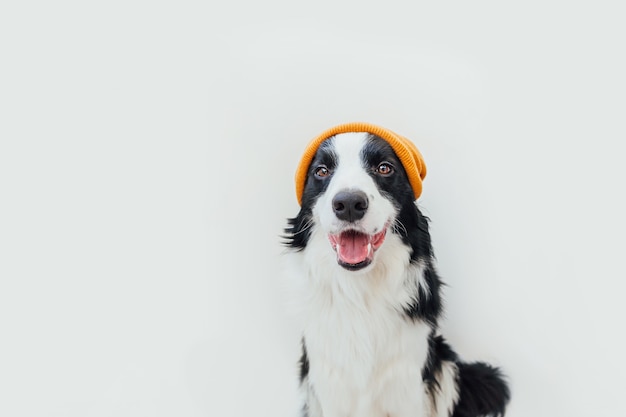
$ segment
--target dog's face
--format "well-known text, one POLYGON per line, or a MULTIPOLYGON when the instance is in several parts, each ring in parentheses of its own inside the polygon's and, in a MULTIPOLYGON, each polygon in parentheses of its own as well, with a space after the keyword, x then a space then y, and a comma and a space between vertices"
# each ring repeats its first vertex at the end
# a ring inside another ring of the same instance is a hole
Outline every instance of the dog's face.
POLYGON ((384 245, 388 233, 400 232, 405 226, 397 219, 403 206, 413 206, 413 192, 402 164, 389 144, 379 137, 366 133, 343 133, 330 138, 321 144, 309 167, 302 200, 303 211, 310 211, 310 218, 328 238, 328 243, 335 252, 338 264, 348 270, 354 271, 366 269, 375 262, 376 252, 384 245))

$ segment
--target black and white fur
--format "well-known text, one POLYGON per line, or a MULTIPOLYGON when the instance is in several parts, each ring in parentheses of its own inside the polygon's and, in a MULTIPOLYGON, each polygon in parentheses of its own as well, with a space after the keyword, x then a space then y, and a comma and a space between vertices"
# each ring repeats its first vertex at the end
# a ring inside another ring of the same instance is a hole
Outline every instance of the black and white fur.
POLYGON ((453 417, 502 416, 509 398, 509 391, 498 368, 482 363, 463 363, 438 333, 438 321, 442 313, 441 282, 435 269, 427 218, 420 213, 404 168, 389 144, 379 137, 366 133, 345 133, 326 139, 319 148, 310 166, 298 215, 290 220, 286 230, 289 279, 295 284, 303 321, 302 354, 300 362, 300 375, 304 417, 453 417), (368 259, 355 265, 342 261, 332 236, 358 232, 371 237, 384 235, 384 242, 369 247, 368 259))

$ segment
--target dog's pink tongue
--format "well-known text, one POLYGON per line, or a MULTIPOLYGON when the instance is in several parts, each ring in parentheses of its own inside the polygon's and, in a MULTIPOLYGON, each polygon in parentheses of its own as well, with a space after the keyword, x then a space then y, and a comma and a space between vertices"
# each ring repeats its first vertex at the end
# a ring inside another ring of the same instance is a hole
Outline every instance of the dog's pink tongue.
POLYGON ((350 264, 357 264, 365 261, 368 257, 370 249, 369 242, 369 236, 360 232, 349 231, 340 234, 337 238, 337 253, 341 261, 350 264))

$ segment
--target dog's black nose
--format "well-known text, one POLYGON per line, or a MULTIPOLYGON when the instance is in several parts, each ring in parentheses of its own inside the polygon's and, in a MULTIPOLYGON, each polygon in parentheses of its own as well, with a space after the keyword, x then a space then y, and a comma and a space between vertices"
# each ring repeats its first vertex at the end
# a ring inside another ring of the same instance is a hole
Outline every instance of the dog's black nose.
POLYGON ((341 220, 352 222, 356 221, 364 217, 368 207, 368 199, 365 193, 361 191, 343 191, 336 194, 332 201, 333 209, 337 217, 341 220))

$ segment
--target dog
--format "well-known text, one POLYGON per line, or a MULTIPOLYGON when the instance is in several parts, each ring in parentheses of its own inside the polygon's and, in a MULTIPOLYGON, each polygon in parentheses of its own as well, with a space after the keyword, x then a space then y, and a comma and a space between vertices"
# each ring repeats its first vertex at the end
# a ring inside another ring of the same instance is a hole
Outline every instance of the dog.
POLYGON ((295 187, 301 209, 296 217, 288 218, 284 236, 288 261, 288 278, 295 286, 302 317, 302 351, 299 363, 300 390, 303 402, 302 417, 458 417, 503 416, 510 397, 508 385, 501 369, 482 362, 464 363, 438 332, 438 321, 442 314, 441 280, 437 274, 429 230, 429 219, 421 213, 416 203, 426 171, 421 155, 411 141, 387 129, 363 123, 350 123, 330 129, 311 142, 298 168, 295 187))

